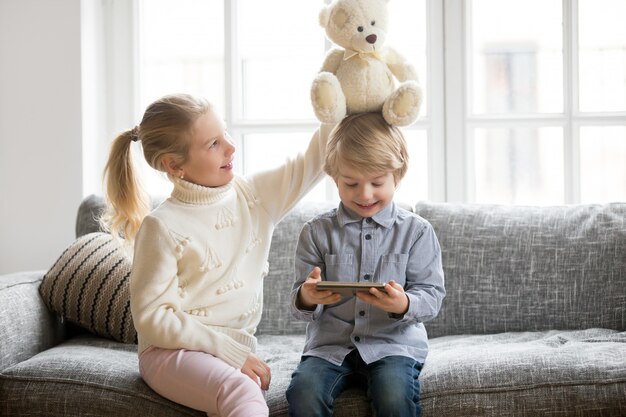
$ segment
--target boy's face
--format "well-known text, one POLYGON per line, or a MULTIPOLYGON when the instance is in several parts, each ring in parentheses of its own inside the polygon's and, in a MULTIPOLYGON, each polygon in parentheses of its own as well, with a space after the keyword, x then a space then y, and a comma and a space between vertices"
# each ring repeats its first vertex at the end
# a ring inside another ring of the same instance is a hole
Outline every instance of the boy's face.
POLYGON ((343 204, 352 211, 363 217, 371 217, 382 210, 392 201, 395 191, 396 186, 393 173, 389 171, 374 173, 364 173, 347 166, 343 166, 339 169, 339 173, 335 181, 338 188, 340 198, 343 204))

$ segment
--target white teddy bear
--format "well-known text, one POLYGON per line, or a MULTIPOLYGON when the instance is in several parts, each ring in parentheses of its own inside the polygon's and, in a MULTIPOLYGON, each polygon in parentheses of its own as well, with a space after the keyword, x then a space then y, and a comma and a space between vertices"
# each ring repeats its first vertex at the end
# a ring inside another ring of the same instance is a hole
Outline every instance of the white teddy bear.
POLYGON ((416 121, 423 98, 422 90, 418 84, 416 71, 411 64, 393 49, 384 45, 387 36, 388 20, 387 0, 334 0, 321 10, 319 18, 328 38, 343 48, 333 48, 328 53, 320 71, 313 82, 311 90, 311 99, 316 117, 321 121, 327 123, 336 123, 342 120, 347 114, 382 111, 383 116, 390 125, 407 126, 416 121))

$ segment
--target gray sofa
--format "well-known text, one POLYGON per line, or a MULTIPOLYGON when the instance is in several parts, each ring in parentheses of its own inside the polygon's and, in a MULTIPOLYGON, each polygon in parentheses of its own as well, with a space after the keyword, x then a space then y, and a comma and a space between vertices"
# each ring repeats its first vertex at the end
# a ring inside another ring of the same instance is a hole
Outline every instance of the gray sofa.
MULTIPOLYGON (((438 318, 426 324, 430 341, 430 353, 420 378, 423 416, 626 416, 626 204, 549 207, 515 207, 486 205, 418 203, 414 209, 433 224, 442 246, 447 295, 438 318)), ((138 374, 136 346, 108 340, 83 331, 49 312, 37 291, 45 271, 17 273, 0 277, 0 416, 199 416, 204 414, 178 405, 159 397, 145 385, 138 374)), ((302 223, 332 205, 328 204, 300 204, 275 230, 270 257, 270 271, 265 284, 264 316, 258 330, 259 354, 272 366, 273 380, 267 399, 273 417, 288 415, 284 392, 300 356, 305 325, 291 318, 287 303, 292 282, 293 252, 302 223)), ((345 392, 335 403, 335 416, 372 416, 364 391, 355 389, 345 392)), ((92 195, 82 202, 77 216, 77 236, 98 230, 93 217, 102 207, 102 199, 92 195)))

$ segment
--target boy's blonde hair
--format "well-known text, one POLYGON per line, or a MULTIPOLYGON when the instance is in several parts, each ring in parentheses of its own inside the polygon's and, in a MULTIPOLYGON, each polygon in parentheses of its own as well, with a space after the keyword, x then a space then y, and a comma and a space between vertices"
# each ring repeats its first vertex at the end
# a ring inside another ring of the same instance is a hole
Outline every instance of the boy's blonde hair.
POLYGON ((120 134, 114 139, 104 172, 105 192, 107 207, 100 219, 101 226, 115 237, 126 239, 127 243, 132 243, 144 218, 151 209, 150 198, 142 188, 131 150, 131 144, 136 141, 140 141, 145 159, 152 168, 167 173, 166 168, 163 164, 162 157, 167 154, 172 155, 177 166, 184 164, 188 160, 192 125, 202 115, 212 110, 212 106, 205 99, 184 94, 163 96, 148 106, 139 125, 120 134))
POLYGON ((340 165, 347 165, 360 172, 373 173, 392 171, 397 185, 404 176, 408 168, 408 154, 406 141, 400 129, 387 123, 379 112, 374 113, 359 113, 348 116, 341 121, 330 134, 323 168, 326 173, 334 179, 338 178, 340 165))

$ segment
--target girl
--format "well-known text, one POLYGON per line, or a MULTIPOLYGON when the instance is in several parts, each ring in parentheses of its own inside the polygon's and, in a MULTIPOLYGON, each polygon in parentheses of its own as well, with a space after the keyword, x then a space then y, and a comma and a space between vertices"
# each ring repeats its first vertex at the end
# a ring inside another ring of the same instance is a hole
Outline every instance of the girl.
POLYGON ((189 407, 222 416, 268 416, 268 410, 262 391, 268 389, 272 377, 268 365, 255 355, 256 341, 254 334, 262 312, 262 281, 268 270, 267 258, 273 229, 281 219, 323 176, 321 165, 330 126, 324 125, 314 135, 305 153, 275 169, 247 177, 236 176, 233 171, 235 148, 224 124, 210 104, 203 99, 187 95, 169 95, 148 106, 140 125, 119 135, 114 141, 105 171, 108 210, 103 220, 112 234, 134 243, 134 256, 130 287, 132 316, 137 331, 140 373, 147 384, 162 396, 189 407), (140 188, 132 162, 131 145, 133 141, 141 141, 145 159, 152 168, 166 173, 174 185, 171 196, 148 215, 149 200, 140 188))

